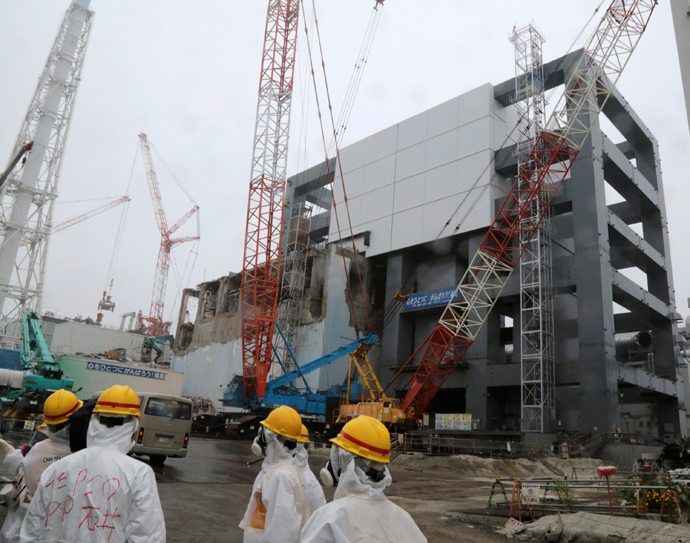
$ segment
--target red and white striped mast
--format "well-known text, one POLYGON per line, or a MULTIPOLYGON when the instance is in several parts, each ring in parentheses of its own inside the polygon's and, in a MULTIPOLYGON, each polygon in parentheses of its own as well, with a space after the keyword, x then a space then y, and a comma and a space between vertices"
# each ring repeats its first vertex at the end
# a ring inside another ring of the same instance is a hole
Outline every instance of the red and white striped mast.
POLYGON ((140 319, 148 323, 146 336, 157 336, 165 333, 163 314, 168 275, 171 257, 171 250, 174 246, 184 242, 198 240, 199 236, 191 237, 171 238, 172 234, 188 221, 200 208, 196 205, 175 223, 172 227, 168 228, 167 221, 156 173, 153 164, 148 140, 146 134, 142 133, 139 136, 148 184, 154 209, 154 213, 161 236, 161 242, 158 256, 151 304, 149 316, 140 319))
POLYGON ((242 277, 241 300, 244 398, 248 399, 255 391, 261 399, 265 393, 265 386, 272 359, 272 339, 277 311, 280 280, 281 243, 290 118, 299 16, 299 0, 269 0, 259 88, 251 172, 242 277))

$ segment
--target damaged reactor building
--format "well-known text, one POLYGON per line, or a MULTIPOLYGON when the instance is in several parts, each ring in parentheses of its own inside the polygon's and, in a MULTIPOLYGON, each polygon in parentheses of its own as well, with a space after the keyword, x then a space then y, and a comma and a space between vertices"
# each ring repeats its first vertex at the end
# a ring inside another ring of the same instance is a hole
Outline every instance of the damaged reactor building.
MULTIPOLYGON (((348 146, 340 152, 341 163, 320 164, 289 178, 286 194, 282 288, 294 291, 280 310, 290 312, 294 326, 290 339, 298 361, 304 364, 356 339, 355 321, 362 327, 366 302, 370 320, 386 324, 368 357, 384 387, 431 332, 484 236, 519 170, 510 134, 517 121, 514 78, 497 85, 485 84, 348 146), (340 215, 341 237, 350 240, 340 179, 342 168, 357 256, 346 241, 341 252, 334 206, 340 215), (397 293, 415 291, 393 316, 384 313, 397 293), (354 308, 347 293, 346 272, 352 279, 354 308), (354 259, 359 259, 361 286, 354 259), (329 168, 335 175, 331 190, 329 168)), ((556 399, 537 432, 594 434, 614 428, 627 433, 662 437, 686 432, 680 345, 658 143, 653 135, 617 89, 604 108, 608 135, 597 120, 589 144, 582 149, 551 206, 550 246, 554 376, 548 378, 556 399)), ((428 413, 469 413, 481 432, 531 432, 524 425, 524 374, 521 370, 521 329, 520 273, 514 273, 477 339, 428 408, 428 413)), ((238 272, 184 291, 171 367, 184 373, 183 395, 209 398, 218 407, 225 387, 242 373, 241 319, 238 311, 241 276, 238 272), (198 299, 196 313, 188 314, 192 298, 198 299)), ((347 362, 339 360, 306 376, 313 390, 324 390, 346 379, 347 362)), ((579 51, 543 65, 545 91, 565 84, 579 51)), ((415 368, 413 363, 396 383, 398 397, 415 368)))

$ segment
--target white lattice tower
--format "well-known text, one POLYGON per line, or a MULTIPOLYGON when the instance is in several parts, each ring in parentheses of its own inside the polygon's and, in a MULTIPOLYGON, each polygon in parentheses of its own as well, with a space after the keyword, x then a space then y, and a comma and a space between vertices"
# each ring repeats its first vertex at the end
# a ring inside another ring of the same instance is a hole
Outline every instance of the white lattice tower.
MULTIPOLYGON (((311 227, 311 210, 303 201, 292 206, 288 225, 286 245, 281 281, 281 298, 282 302, 279 308, 279 324, 291 349, 296 356, 299 349, 299 339, 297 331, 300 324, 306 277, 307 254, 309 246, 309 238, 311 227)), ((286 345, 281 339, 275 343, 279 356, 288 370, 293 369, 294 365, 286 345)))
POLYGON ((14 156, 25 142, 34 140, 33 148, 23 167, 15 168, 0 192, 0 347, 19 348, 21 328, 20 323, 23 312, 29 309, 40 313, 41 299, 54 202, 58 192, 59 175, 77 90, 81 75, 88 41, 95 13, 89 9, 90 0, 74 0, 68 8, 54 42, 10 157, 14 156))
MULTIPOLYGON (((550 430, 550 424, 555 418, 555 378, 554 359, 551 225, 548 211, 539 223, 537 207, 544 208, 548 202, 549 194, 540 195, 541 203, 523 219, 524 232, 519 233, 526 248, 520 259, 520 324, 521 402, 521 430, 527 432, 544 432, 550 430), (529 226, 538 222, 539 226, 533 236, 529 226)), ((518 29, 514 29, 509 38, 515 49, 515 81, 516 91, 513 99, 518 111, 520 132, 516 150, 519 172, 527 162, 528 169, 534 169, 534 159, 530 152, 544 127, 546 101, 544 91, 544 81, 542 47, 545 36, 531 23, 518 29)), ((524 205, 528 196, 526 191, 520 193, 524 205)))

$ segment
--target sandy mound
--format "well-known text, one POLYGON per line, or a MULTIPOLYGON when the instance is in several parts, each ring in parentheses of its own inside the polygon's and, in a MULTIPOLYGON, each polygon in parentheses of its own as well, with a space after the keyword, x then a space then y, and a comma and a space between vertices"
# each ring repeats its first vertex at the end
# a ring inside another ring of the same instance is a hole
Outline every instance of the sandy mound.
POLYGON ((507 477, 511 476, 528 477, 547 477, 557 475, 555 468, 570 478, 574 467, 579 478, 591 477, 594 473, 597 465, 601 465, 601 461, 593 459, 576 459, 562 460, 552 458, 548 459, 548 464, 537 460, 519 459, 506 459, 486 458, 469 455, 443 456, 427 456, 420 454, 403 454, 394 459, 390 466, 391 471, 399 469, 410 469, 425 471, 445 471, 481 477, 507 477))

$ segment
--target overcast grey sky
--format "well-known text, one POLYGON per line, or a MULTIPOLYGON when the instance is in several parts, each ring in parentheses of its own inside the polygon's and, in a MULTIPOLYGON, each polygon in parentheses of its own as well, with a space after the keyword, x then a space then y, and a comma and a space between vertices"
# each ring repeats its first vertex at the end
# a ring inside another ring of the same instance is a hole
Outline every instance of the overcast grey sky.
MULTIPOLYGON (((177 0, 91 0, 96 15, 62 169, 55 224, 99 206, 102 202, 59 203, 124 194, 140 132, 146 133, 201 207, 201 241, 195 268, 185 287, 241 269, 254 117, 267 2, 263 0, 193 2, 177 0)), ((513 49, 507 38, 512 27, 534 20, 546 35, 545 60, 564 55, 601 0, 424 0, 387 0, 345 141, 351 143, 487 82, 497 84, 513 76, 513 49)), ((659 140, 668 210, 677 303, 680 314, 687 315, 688 282, 687 161, 690 144, 669 3, 662 0, 640 45, 617 86, 659 140)), ((0 0, 2 99, 0 103, 0 160, 7 160, 50 47, 69 2, 65 0, 0 0)), ((44 308, 62 315, 94 316, 106 277, 120 213, 114 209, 55 235, 51 242, 45 287, 44 308)), ((106 313, 106 323, 118 324, 121 313, 140 310, 148 313, 159 242, 141 158, 137 159, 131 191, 132 202, 113 292, 117 304, 114 314, 106 313)), ((375 0, 316 0, 334 108, 338 111, 375 0)), ((288 169, 290 175, 324 159, 313 98, 305 105, 306 47, 301 27, 288 169)), ((169 222, 174 222, 192 206, 156 161, 169 222)), ((176 315, 178 286, 170 273, 165 318, 176 315)), ((189 245, 174 250, 181 269, 189 256, 189 245)), ((579 47, 601 16, 600 12, 575 47, 579 47)), ((311 0, 305 0, 308 25, 311 18, 311 0)), ((180 231, 180 235, 193 235, 192 224, 180 231)))

